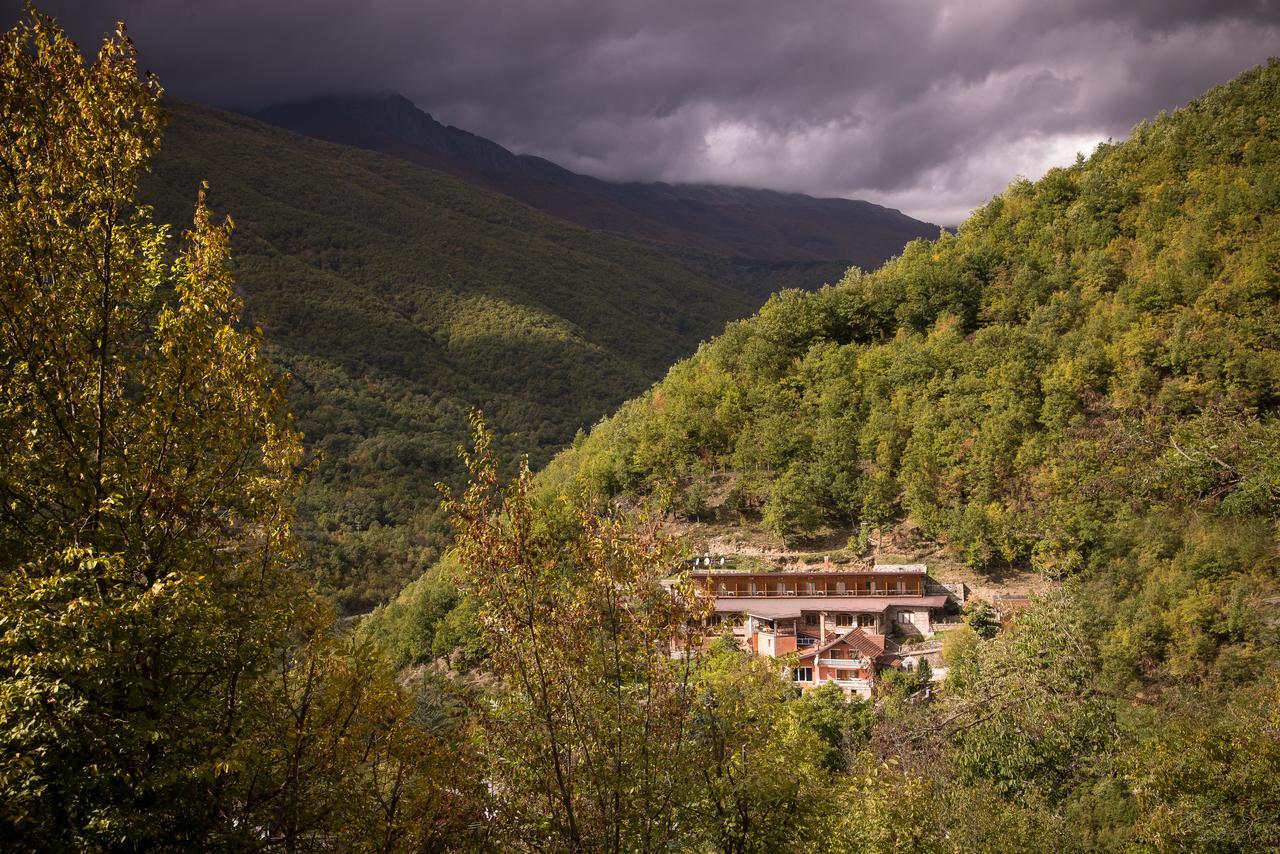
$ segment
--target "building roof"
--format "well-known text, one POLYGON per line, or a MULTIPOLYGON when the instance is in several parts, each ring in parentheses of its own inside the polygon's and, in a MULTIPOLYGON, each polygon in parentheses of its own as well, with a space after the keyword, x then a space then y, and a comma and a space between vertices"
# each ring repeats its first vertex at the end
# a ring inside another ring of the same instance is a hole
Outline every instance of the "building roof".
POLYGON ((877 564, 869 570, 876 573, 907 574, 914 574, 925 575, 927 572, 927 565, 922 563, 911 563, 909 564, 877 564))
POLYGON ((793 596, 753 597, 716 597, 715 602, 715 611, 721 613, 747 613, 763 619, 781 619, 797 617, 806 612, 857 613, 882 613, 891 606, 909 606, 935 608, 945 607, 947 596, 878 596, 872 597, 838 596, 805 597, 793 596))
POLYGON ((843 642, 851 646, 866 658, 874 659, 884 652, 884 637, 874 637, 860 628, 854 628, 822 644, 809 648, 800 654, 800 659, 816 656, 843 642))
POLYGON ((854 575, 883 574, 927 575, 927 565, 922 563, 911 564, 878 564, 873 566, 836 564, 827 566, 822 565, 801 569, 772 570, 768 569, 746 569, 734 567, 713 566, 689 570, 689 576, 699 578, 722 577, 729 578, 756 577, 783 578, 816 576, 831 577, 854 575))

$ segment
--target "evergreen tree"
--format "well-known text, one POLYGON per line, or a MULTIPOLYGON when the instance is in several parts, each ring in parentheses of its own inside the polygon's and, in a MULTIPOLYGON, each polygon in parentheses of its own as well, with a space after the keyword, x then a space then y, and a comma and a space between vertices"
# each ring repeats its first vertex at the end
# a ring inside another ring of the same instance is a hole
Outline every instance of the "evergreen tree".
POLYGON ((990 603, 982 599, 972 599, 965 607, 965 622, 978 636, 984 639, 989 639, 995 636, 1000 627, 1000 618, 990 603))
POLYGON ((933 678, 932 667, 926 659, 921 658, 916 669, 916 676, 922 688, 926 688, 930 686, 933 678))

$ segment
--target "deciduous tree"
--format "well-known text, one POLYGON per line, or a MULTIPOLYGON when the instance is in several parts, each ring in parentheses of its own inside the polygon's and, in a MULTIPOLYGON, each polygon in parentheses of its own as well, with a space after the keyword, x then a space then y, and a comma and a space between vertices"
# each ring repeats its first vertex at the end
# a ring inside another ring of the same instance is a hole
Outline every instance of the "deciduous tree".
POLYGON ((216 223, 200 193, 192 225, 176 252, 135 194, 138 179, 159 144, 162 122, 159 85, 138 73, 134 49, 121 27, 87 67, 77 47, 47 18, 33 12, 0 39, 0 846, 35 850, 193 848, 276 844, 293 850, 328 845, 396 850, 429 842, 442 814, 467 818, 465 756, 414 723, 413 697, 394 681, 374 650, 336 637, 330 613, 316 605, 295 567, 289 496, 300 476, 301 443, 256 331, 243 329, 228 263, 231 222, 216 223), (449 788, 430 779, 438 760, 455 772, 449 788))
POLYGON ((477 604, 491 667, 503 683, 478 721, 497 823, 513 846, 533 848, 553 847, 574 851, 651 851, 671 849, 681 824, 680 811, 693 781, 690 755, 692 648, 699 640, 687 631, 688 620, 701 615, 701 601, 690 587, 675 596, 657 582, 680 565, 675 543, 660 534, 655 521, 612 511, 597 514, 586 502, 573 507, 566 526, 563 514, 544 512, 534 501, 532 475, 524 464, 509 485, 501 484, 489 434, 475 416, 475 451, 465 456, 473 481, 465 492, 446 500, 458 534, 456 550, 461 579, 477 604))

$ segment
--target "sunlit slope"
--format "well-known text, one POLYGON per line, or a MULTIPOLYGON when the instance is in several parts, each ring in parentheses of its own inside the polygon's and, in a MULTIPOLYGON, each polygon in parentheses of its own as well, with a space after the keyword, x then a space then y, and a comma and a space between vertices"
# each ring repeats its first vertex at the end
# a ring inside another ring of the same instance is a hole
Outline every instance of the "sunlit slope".
MULTIPOLYGON (((730 530, 745 521, 802 547, 812 535, 866 522, 919 537, 980 572, 1035 569, 1049 586, 1074 578, 1088 607, 1089 642, 1101 660, 1100 684, 1125 697, 1143 686, 1158 691, 1249 685, 1274 662, 1280 473, 1280 63, 1251 71, 1175 113, 1136 128, 1129 139, 1035 182, 1017 181, 963 225, 957 235, 911 244, 900 259, 812 295, 793 290, 776 297, 754 317, 736 323, 552 461, 539 477, 546 491, 583 489, 603 498, 671 497, 671 512, 730 530)), ((436 572, 427 574, 368 624, 405 662, 468 649, 467 607, 436 572)))
POLYGON ((553 465, 606 493, 642 492, 672 480, 689 496, 710 473, 728 470, 741 477, 737 505, 761 508, 782 533, 801 538, 825 517, 886 522, 907 515, 978 562, 1033 559, 1048 570, 1077 568, 1116 516, 1167 502, 1242 515, 1273 510, 1275 409, 1280 396, 1280 272, 1280 142, 1280 67, 1273 63, 1209 93, 1185 109, 1136 128, 1129 141, 1100 148, 1091 158, 1032 183, 1021 181, 974 215, 953 238, 911 244, 900 259, 816 294, 785 293, 711 342, 553 465))

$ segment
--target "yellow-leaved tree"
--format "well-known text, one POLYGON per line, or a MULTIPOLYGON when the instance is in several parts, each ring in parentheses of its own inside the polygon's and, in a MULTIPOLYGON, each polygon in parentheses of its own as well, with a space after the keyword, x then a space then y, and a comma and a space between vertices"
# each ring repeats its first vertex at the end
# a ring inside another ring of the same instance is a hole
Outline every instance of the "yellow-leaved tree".
POLYGON ((467 823, 465 760, 446 740, 413 725, 414 702, 372 651, 333 632, 332 621, 294 570, 288 497, 300 474, 302 445, 257 333, 238 327, 240 308, 228 267, 231 224, 214 222, 201 192, 193 222, 175 253, 165 229, 135 197, 138 179, 160 142, 163 120, 156 80, 139 75, 133 46, 120 28, 89 65, 53 21, 30 10, 0 43, 0 842, 38 849, 238 846, 406 848, 420 846, 467 823), (442 789, 429 780, 435 760, 450 762, 451 786, 442 789))
POLYGON ((699 782, 691 738, 695 666, 691 653, 702 640, 689 625, 707 614, 707 601, 686 585, 676 597, 658 582, 681 563, 677 543, 661 533, 655 519, 620 512, 598 513, 584 500, 552 508, 539 505, 526 460, 512 482, 502 485, 488 432, 475 414, 475 452, 464 455, 473 481, 465 492, 446 501, 457 535, 456 556, 463 582, 480 604, 480 623, 491 666, 501 685, 475 720, 479 748, 486 764, 493 832, 505 846, 526 850, 625 852, 674 850, 688 836, 682 811, 699 782))

